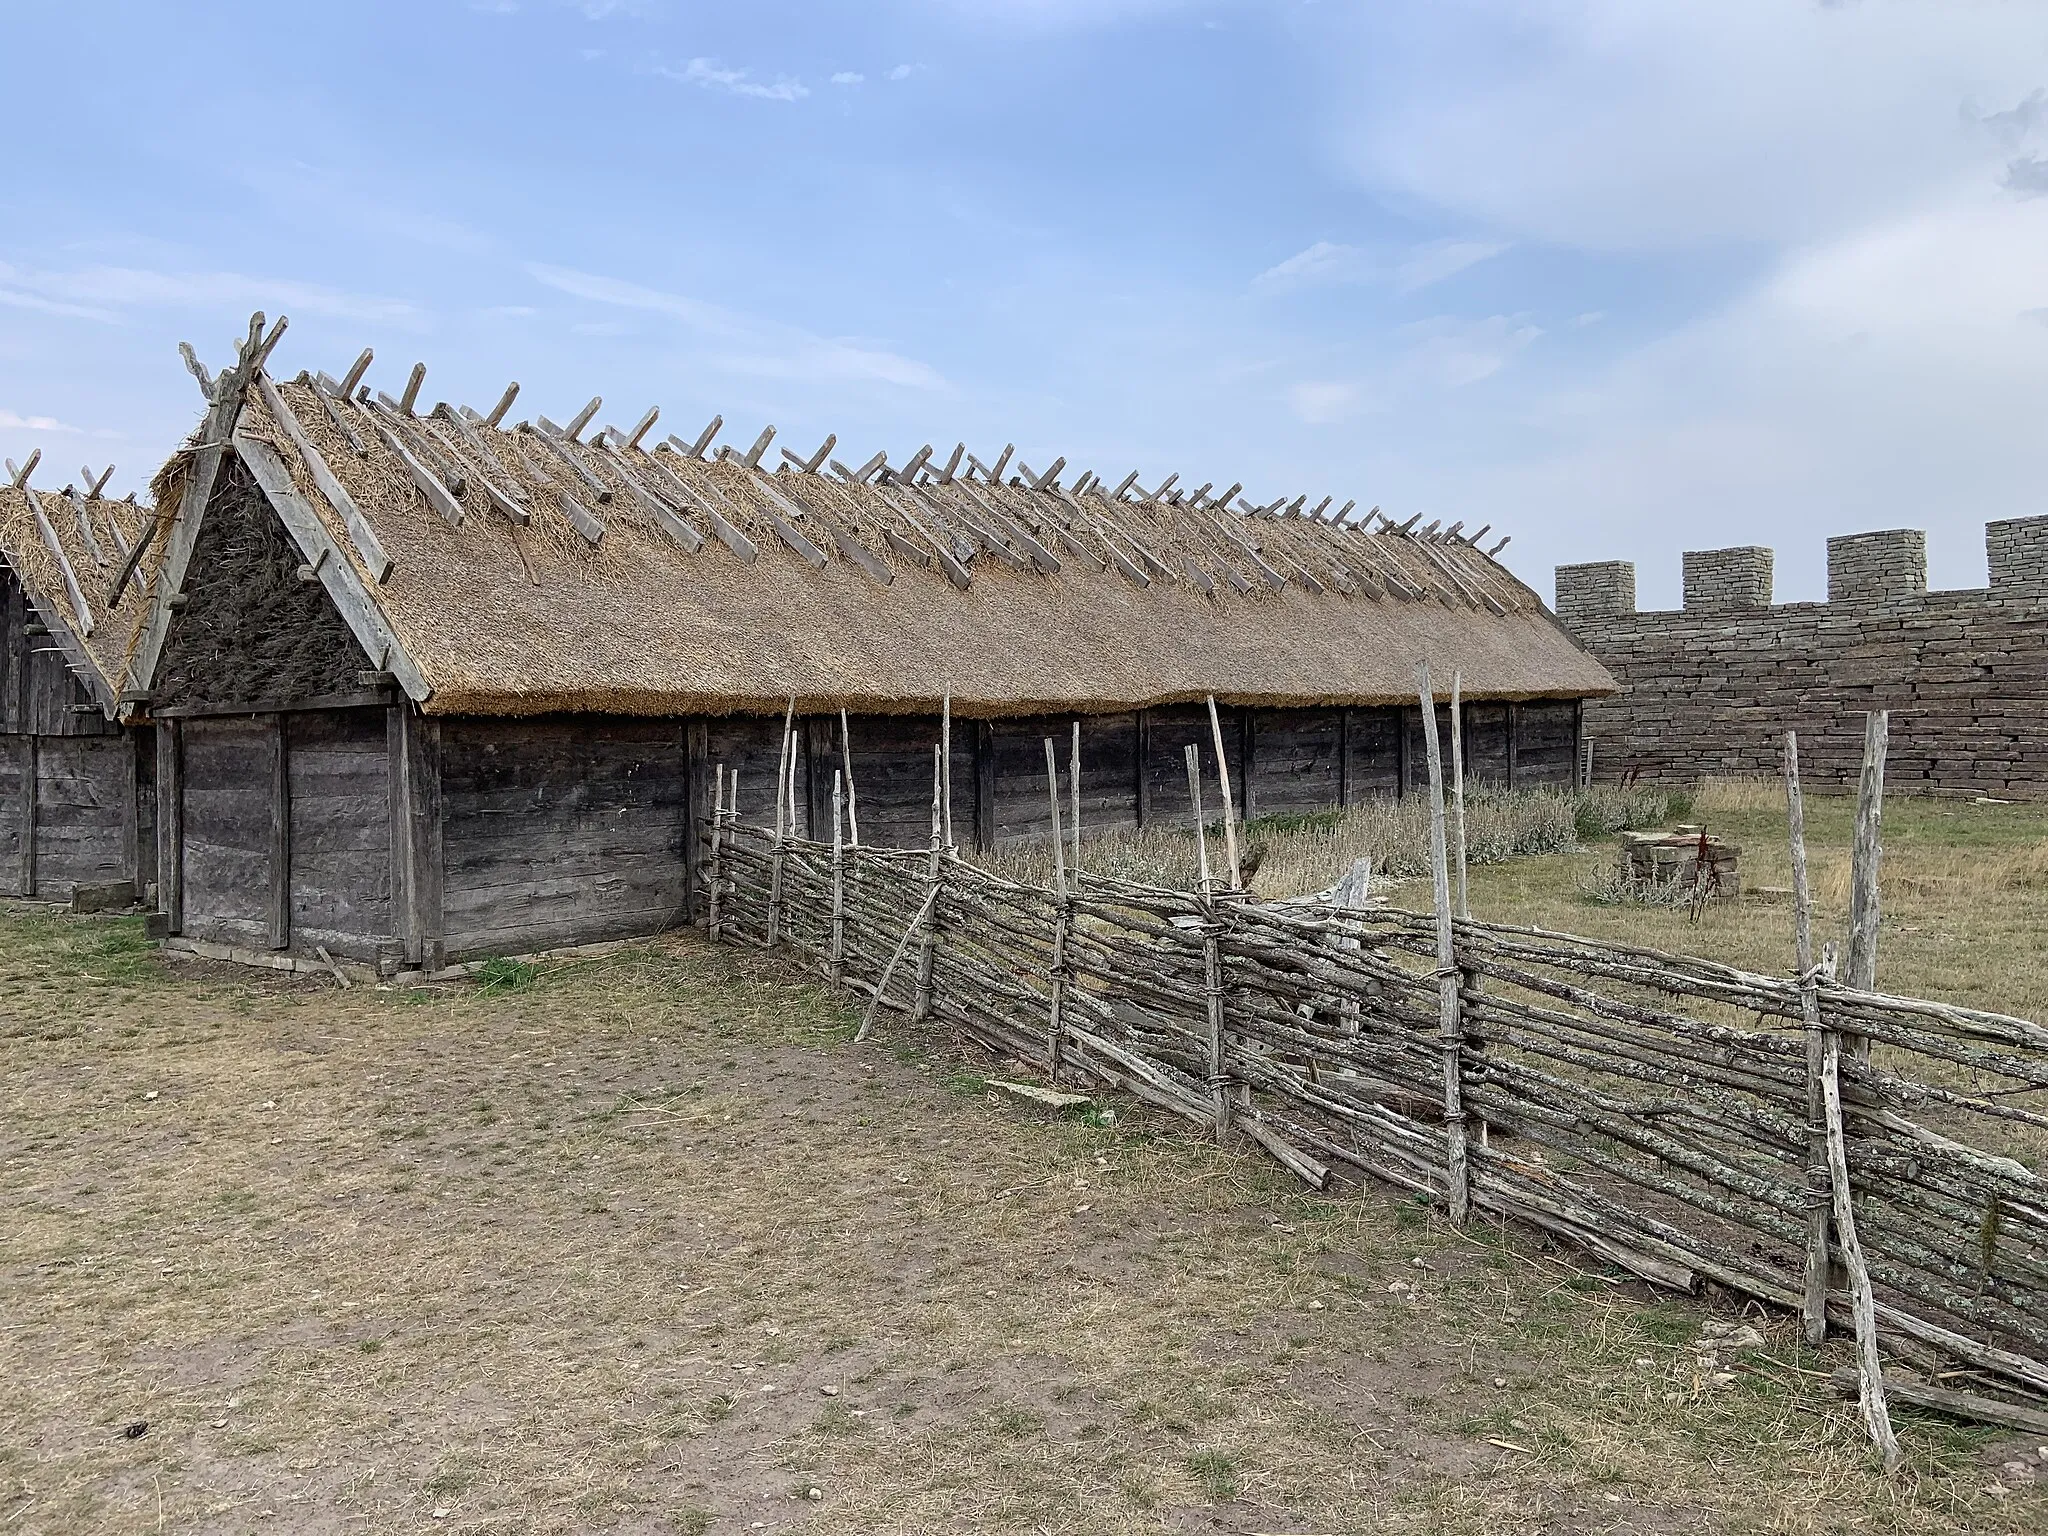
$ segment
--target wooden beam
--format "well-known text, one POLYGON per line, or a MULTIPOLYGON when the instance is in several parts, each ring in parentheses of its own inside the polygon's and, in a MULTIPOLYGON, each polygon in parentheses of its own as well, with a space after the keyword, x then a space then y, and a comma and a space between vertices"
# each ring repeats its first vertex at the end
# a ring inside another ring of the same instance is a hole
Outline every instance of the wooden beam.
POLYGON ((949 457, 943 470, 938 472, 937 477, 939 485, 947 485, 952 483, 958 471, 965 452, 964 442, 957 444, 949 457))
MULTIPOLYGON (((24 718, 24 731, 18 738, 18 891, 22 897, 35 897, 38 893, 39 795, 39 736, 33 728, 34 722, 24 718)), ((24 655, 19 661, 25 665, 28 658, 24 655)))
POLYGON ((373 349, 365 347, 340 381, 338 393, 342 399, 352 398, 373 360, 374 354, 373 349))
POLYGON ((926 465, 934 451, 932 445, 927 443, 916 452, 900 471, 895 472, 895 478, 907 483, 914 480, 920 470, 926 465))
POLYGON ((1140 708, 1136 713, 1135 813, 1138 830, 1143 831, 1150 820, 1151 804, 1149 769, 1152 718, 1150 710, 1140 708))
POLYGON ((786 448, 782 450, 783 457, 796 465, 803 473, 816 474, 828 458, 832 449, 837 443, 836 434, 829 434, 817 450, 808 458, 801 458, 792 451, 786 448))
POLYGON ((562 430, 562 434, 570 443, 579 442, 581 435, 602 405, 602 396, 595 396, 579 411, 575 414, 562 430))
MULTIPOLYGON (((323 497, 340 519, 364 569, 380 585, 390 577, 393 564, 364 515, 304 432, 294 412, 265 373, 258 373, 255 385, 267 411, 286 436, 323 497)), ((324 544, 319 550, 307 550, 307 557, 317 564, 326 551, 324 544)), ((284 483, 291 484, 287 473, 284 483)))
POLYGON ((756 471, 751 483, 754 488, 783 510, 790 518, 801 521, 807 519, 825 530, 843 557, 857 565, 874 581, 885 586, 893 583, 893 573, 885 562, 868 550, 819 504, 815 506, 786 497, 775 488, 769 476, 756 471))
MULTIPOLYGON (((1059 473, 1066 467, 1067 459, 1063 456, 1055 459, 1045 472, 1029 480, 1032 491, 1043 491, 1049 488, 1056 489, 1059 473)), ((1020 472, 1028 474, 1020 463, 1020 472)))
MULTIPOLYGON (((453 413, 426 420, 426 429, 431 432, 451 459, 465 471, 465 479, 473 482, 483 493, 488 503, 517 525, 528 525, 530 513, 513 491, 503 489, 464 460, 462 456, 465 447, 480 451, 503 476, 504 471, 473 434, 462 436, 460 441, 449 434, 469 425, 453 413)), ((508 475, 507 485, 517 485, 508 475)))
POLYGON ((866 484, 880 471, 887 467, 887 452, 883 450, 876 453, 859 469, 852 472, 851 481, 855 484, 866 484))
POLYGON ((213 378, 189 342, 181 341, 178 346, 181 358, 208 400, 212 400, 215 386, 213 378))
POLYGON ((95 627, 95 621, 67 554, 59 541, 39 496, 35 491, 23 485, 39 536, 58 566, 74 616, 76 627, 82 637, 90 637, 95 627))
POLYGON ((642 440, 658 419, 660 414, 659 406, 651 406, 640 419, 626 440, 624 446, 629 449, 638 448, 642 440))
POLYGON ((695 553, 702 548, 703 537, 636 477, 617 441, 613 440, 605 444, 611 466, 647 515, 672 541, 689 553, 695 553))
POLYGON ((1000 484, 1004 470, 1014 452, 1014 444, 1007 444, 995 463, 987 472, 990 483, 995 484, 1000 484))
POLYGON ((600 544, 607 530, 606 525, 581 506, 567 491, 557 488, 555 492, 559 509, 575 531, 589 544, 594 547, 600 544))
POLYGON ((715 415, 697 435, 697 442, 687 443, 673 433, 669 433, 669 439, 681 452, 684 458, 699 459, 704 458, 704 449, 711 447, 711 440, 718 436, 718 429, 725 425, 725 417, 715 415))
POLYGON ((156 825, 158 848, 158 910, 165 915, 169 934, 176 936, 183 932, 183 864, 184 830, 182 725, 170 719, 156 726, 156 825))
POLYGON ((771 424, 764 428, 742 459, 745 468, 752 470, 756 468, 776 434, 776 428, 771 424))
POLYGON ((686 497, 686 502, 703 513, 718 538, 745 563, 752 564, 758 559, 759 547, 710 503, 714 498, 722 502, 724 498, 715 488, 708 485, 694 493, 677 477, 660 464, 656 456, 650 454, 650 464, 686 497))
POLYGON ((443 820, 441 722, 421 716, 405 700, 391 704, 387 718, 387 747, 390 765, 394 919, 405 962, 426 969, 440 969, 444 958, 443 915, 443 820))
POLYGON ((313 563, 327 593, 362 648, 379 670, 392 672, 410 699, 425 700, 433 690, 416 663, 407 653, 350 561, 344 558, 319 558, 324 552, 341 553, 323 521, 298 492, 282 459, 267 441, 238 432, 232 442, 307 561, 313 563))
POLYGON ((606 505, 612 498, 613 492, 605 482, 594 474, 573 449, 564 431, 544 416, 536 415, 531 432, 522 435, 533 437, 571 469, 589 490, 599 505, 606 505))
POLYGON ((1133 469, 1118 485, 1115 491, 1111 493, 1108 499, 1112 501, 1122 501, 1131 488, 1138 482, 1139 472, 1133 469))
POLYGON ((426 373, 425 364, 416 362, 410 372, 405 386, 396 407, 401 414, 410 418, 413 414, 426 373))
POLYGON ((428 504, 452 526, 461 527, 465 520, 464 510, 451 492, 408 448, 398 437, 380 421, 372 424, 386 447, 398 457, 407 474, 428 504))
POLYGON ((291 814, 289 716, 282 712, 271 716, 273 754, 271 788, 271 824, 269 850, 269 948, 280 951, 290 948, 291 936, 292 879, 291 874, 291 814))

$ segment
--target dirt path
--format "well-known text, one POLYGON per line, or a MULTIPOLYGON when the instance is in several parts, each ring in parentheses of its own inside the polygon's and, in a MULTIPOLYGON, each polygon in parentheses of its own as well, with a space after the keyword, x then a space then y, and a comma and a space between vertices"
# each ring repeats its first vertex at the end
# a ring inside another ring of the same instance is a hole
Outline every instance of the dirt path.
POLYGON ((851 1048, 847 1013, 785 970, 682 940, 477 986, 406 992, 267 980, 224 968, 161 965, 129 924, 0 915, 0 1274, 0 1531, 1017 1531, 1076 1532, 2025 1531, 2048 1517, 2027 1480, 1999 1469, 2022 1449, 1916 1420, 1906 1430, 1919 1471, 1896 1488, 1871 1475, 1854 1423, 1779 1326, 1765 1351, 1700 1357, 1704 1304, 1657 1299, 1497 1232, 1451 1233, 1417 1204, 1375 1191, 1311 1198, 1258 1158, 1211 1149, 1123 1104, 1110 1123, 997 1101, 973 1075, 993 1065, 934 1038, 851 1048))

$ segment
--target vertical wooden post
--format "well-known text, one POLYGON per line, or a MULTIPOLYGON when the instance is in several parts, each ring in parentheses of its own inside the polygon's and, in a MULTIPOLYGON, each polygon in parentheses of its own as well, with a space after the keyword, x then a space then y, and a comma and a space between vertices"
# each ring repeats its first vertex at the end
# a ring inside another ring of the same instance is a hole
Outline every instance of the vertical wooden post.
POLYGON ((941 746, 934 745, 934 782, 931 809, 930 841, 927 866, 929 920, 924 925, 920 946, 914 1023, 929 1018, 933 1006, 937 936, 940 924, 938 905, 943 879, 941 775, 943 764, 941 746))
POLYGON ((1213 892, 1204 894, 1205 920, 1202 931, 1207 1038, 1207 1085, 1210 1093, 1213 1133, 1219 1144, 1228 1140, 1232 1130, 1231 1078, 1227 1068, 1224 984, 1221 944, 1222 924, 1217 920, 1216 897, 1213 892))
POLYGON ((952 720, 949 691, 944 696, 942 708, 940 786, 941 797, 943 842, 948 849, 955 848, 951 799, 952 785, 952 720))
POLYGON ((1462 715, 1462 673, 1454 670, 1451 712, 1451 766, 1453 790, 1452 829, 1455 859, 1456 911, 1459 918, 1469 918, 1466 830, 1465 769, 1465 743, 1462 715))
POLYGON ((176 719, 159 720, 156 730, 156 768, 158 863, 158 908, 165 915, 167 932, 173 936, 183 933, 183 780, 182 723, 176 719))
POLYGON ((685 727, 684 846, 684 921, 693 924, 698 920, 704 901, 702 861, 708 844, 706 821, 706 780, 708 768, 708 722, 700 718, 689 721, 685 727))
POLYGON ((1591 789, 1593 760, 1592 743, 1585 729, 1585 700, 1579 699, 1573 701, 1573 761, 1579 776, 1578 787, 1582 790, 1591 789))
POLYGON ((843 797, 843 774, 835 769, 832 790, 831 814, 832 832, 832 908, 828 979, 835 989, 843 984, 844 976, 845 899, 844 876, 843 797))
POLYGON ((1043 741, 1046 764, 1056 893, 1063 899, 1067 893, 1066 866, 1066 844, 1062 825, 1057 758, 1053 739, 1047 736, 1043 741))
POLYGON ((722 895, 723 887, 722 850, 726 813, 726 775, 724 762, 720 761, 715 768, 713 809, 709 843, 707 908, 708 934, 713 944, 723 940, 723 914, 722 895))
POLYGON ((1461 1227, 1467 1219, 1470 1199, 1466 1120, 1462 1098, 1462 1022, 1451 901, 1444 778, 1432 686, 1427 663, 1418 663, 1416 671, 1430 784, 1432 876, 1437 938, 1437 978, 1439 990, 1444 1105, 1447 1146, 1447 1196, 1452 1220, 1461 1227))
POLYGON ((770 886, 763 947, 772 951, 779 945, 782 909, 785 844, 790 809, 788 791, 793 755, 793 696, 786 716, 779 753, 775 791, 774 837, 770 855, 770 886))
MULTIPOLYGON (((1256 710, 1246 705, 1240 712, 1239 729, 1240 763, 1238 775, 1238 819, 1242 824, 1256 817, 1255 790, 1256 710)), ((1233 871, 1238 868, 1233 861, 1233 871)))
POLYGON ((1219 778, 1223 802, 1223 823, 1231 888, 1241 888, 1242 884, 1238 839, 1235 821, 1231 781, 1224 738, 1214 696, 1210 695, 1207 702, 1218 765, 1219 778))
POLYGON ((1340 809, 1348 809, 1352 803, 1352 768, 1351 764, 1352 708, 1344 707, 1337 711, 1338 805, 1340 809))
POLYGON ((270 890, 268 943, 271 950, 288 950, 291 940, 292 857, 289 716, 281 712, 271 716, 273 753, 269 863, 270 890))
POLYGON ((1151 749, 1151 712, 1140 708, 1136 713, 1135 726, 1135 817, 1137 829, 1142 832, 1149 823, 1151 815, 1149 769, 1151 749))
MULTIPOLYGON (((1850 987, 1866 991, 1875 990, 1880 919, 1881 816, 1888 733, 1888 711, 1872 711, 1867 717, 1852 854, 1852 881, 1850 927, 1845 980, 1850 987)), ((1870 1048, 1867 1036, 1853 1035, 1848 1038, 1849 1053, 1854 1060, 1867 1060, 1870 1048)))
POLYGON ((1395 766, 1396 776, 1396 800, 1406 799, 1410 792, 1411 754, 1404 709, 1396 708, 1392 710, 1394 717, 1395 766))
POLYGON ((444 957, 442 927, 441 742, 439 722, 418 716, 411 702, 401 698, 387 708, 387 735, 390 781, 394 926, 405 964, 430 970, 441 969, 444 957))
POLYGON ((1062 823, 1058 763, 1053 739, 1047 736, 1043 741, 1047 775, 1052 844, 1054 856, 1054 887, 1057 905, 1053 953, 1049 977, 1050 999, 1046 1060, 1049 1079, 1056 1075, 1061 1063, 1067 934, 1071 919, 1071 907, 1066 864, 1066 840, 1062 823))
POLYGON ((1184 762, 1187 775, 1198 854, 1199 888, 1206 898, 1211 889, 1212 879, 1209 864, 1200 785, 1199 748, 1190 743, 1184 749, 1184 762))
POLYGON ((857 814, 857 794, 852 764, 850 742, 850 728, 846 711, 841 709, 840 714, 841 736, 841 761, 846 777, 848 832, 850 843, 857 848, 860 843, 857 814))
POLYGON ((1818 1347, 1827 1337, 1826 1307, 1830 1276, 1829 1218, 1832 1200, 1827 1141, 1824 1080, 1826 1058, 1812 937, 1811 905, 1796 732, 1786 732, 1783 769, 1787 799, 1797 974, 1805 1039, 1806 1185, 1807 1225, 1802 1312, 1804 1336, 1809 1344, 1818 1347))
POLYGON ((143 749, 143 732, 130 726, 122 731, 123 746, 121 826, 121 865, 124 878, 132 882, 140 898, 145 884, 140 835, 141 756, 143 749))
POLYGON ((38 894, 39 793, 39 738, 33 730, 25 730, 19 738, 19 888, 21 896, 33 898, 38 894))
POLYGON ((996 846, 997 834, 996 767, 994 725, 986 719, 975 721, 974 745, 976 786, 975 802, 976 824, 976 847, 983 853, 992 852, 996 846))
POLYGON ((1081 814, 1081 727, 1080 720, 1073 721, 1069 769, 1070 783, 1072 864, 1077 876, 1081 868, 1082 819, 1081 814))
POLYGON ((1510 701, 1506 706, 1506 738, 1505 787, 1512 792, 1516 787, 1519 727, 1520 723, 1519 704, 1510 701))
POLYGON ((1886 1472, 1898 1471, 1904 1459, 1891 1425, 1884 1387, 1876 1323, 1872 1282, 1855 1224, 1840 1086, 1841 1037, 1831 1029, 1824 1035, 1825 1053, 1823 1080, 1832 1205, 1835 1229, 1851 1285, 1852 1312, 1859 1360, 1859 1398, 1866 1429, 1880 1452, 1886 1472))

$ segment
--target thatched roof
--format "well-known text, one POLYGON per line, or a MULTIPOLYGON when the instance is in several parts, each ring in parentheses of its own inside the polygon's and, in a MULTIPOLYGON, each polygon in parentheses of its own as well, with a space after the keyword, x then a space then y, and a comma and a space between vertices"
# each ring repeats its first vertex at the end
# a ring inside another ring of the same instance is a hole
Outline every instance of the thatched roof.
POLYGON ((154 576, 154 563, 146 552, 138 572, 124 584, 117 600, 109 601, 110 587, 154 515, 150 508, 96 494, 107 475, 87 472, 83 489, 75 482, 55 490, 35 486, 31 459, 29 473, 0 479, 0 557, 13 572, 74 672, 110 713, 118 700, 130 636, 147 605, 146 595, 154 576))
MULTIPOLYGON (((922 711, 947 692, 965 716, 1121 708, 1215 697, 1244 704, 1384 704, 1413 698, 1413 664, 1426 659, 1445 686, 1459 672, 1468 699, 1567 698, 1611 692, 1612 677, 1563 633, 1533 592, 1463 538, 1364 528, 1276 506, 1257 516, 1223 498, 1061 480, 1000 461, 991 469, 928 457, 846 471, 821 454, 771 470, 765 437, 748 453, 589 427, 589 413, 560 429, 540 418, 502 429, 474 411, 350 395, 329 379, 258 380, 247 391, 233 440, 309 556, 331 544, 337 565, 322 572, 372 658, 380 656, 431 713, 508 714, 579 710, 642 714, 718 713, 781 707, 922 711)), ((175 509, 200 450, 188 446, 157 477, 157 503, 175 509)))

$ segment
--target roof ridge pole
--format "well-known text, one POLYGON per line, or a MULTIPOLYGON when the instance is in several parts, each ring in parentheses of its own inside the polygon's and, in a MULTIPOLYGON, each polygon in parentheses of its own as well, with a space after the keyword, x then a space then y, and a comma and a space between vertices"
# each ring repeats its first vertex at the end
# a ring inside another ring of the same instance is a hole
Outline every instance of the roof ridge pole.
POLYGON ((1218 770, 1222 796, 1227 859, 1232 889, 1241 890, 1243 886, 1239 844, 1235 823, 1234 799, 1217 704, 1214 695, 1210 694, 1206 700, 1218 762, 1218 770))

